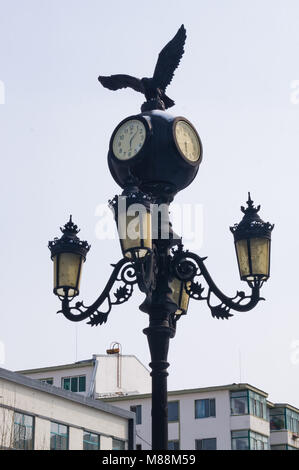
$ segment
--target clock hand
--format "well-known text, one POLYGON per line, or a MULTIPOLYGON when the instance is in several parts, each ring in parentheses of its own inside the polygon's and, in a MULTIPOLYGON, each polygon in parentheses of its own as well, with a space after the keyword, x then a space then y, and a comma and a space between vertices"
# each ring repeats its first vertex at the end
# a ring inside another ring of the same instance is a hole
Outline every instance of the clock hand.
POLYGON ((130 140, 130 148, 131 150, 131 145, 133 140, 136 135, 138 130, 137 129, 135 133, 130 140))

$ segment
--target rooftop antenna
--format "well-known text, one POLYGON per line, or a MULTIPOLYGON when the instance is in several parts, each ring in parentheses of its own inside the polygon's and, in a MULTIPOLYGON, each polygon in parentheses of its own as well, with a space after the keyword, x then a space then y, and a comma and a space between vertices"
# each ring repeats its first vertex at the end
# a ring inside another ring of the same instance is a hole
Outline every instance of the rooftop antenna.
POLYGON ((79 325, 75 324, 75 362, 77 362, 78 356, 77 358, 78 354, 77 354, 78 352, 78 326, 79 325))
POLYGON ((241 354, 241 350, 239 347, 239 383, 242 383, 242 361, 241 354))

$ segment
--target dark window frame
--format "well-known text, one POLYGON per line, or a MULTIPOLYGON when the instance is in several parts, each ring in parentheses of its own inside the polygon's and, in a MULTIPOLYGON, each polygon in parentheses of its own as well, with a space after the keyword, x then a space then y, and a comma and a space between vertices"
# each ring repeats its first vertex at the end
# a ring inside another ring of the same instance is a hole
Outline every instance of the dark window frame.
POLYGON ((141 425, 142 423, 142 405, 138 404, 140 405, 134 405, 130 406, 130 411, 134 412, 136 416, 136 425, 141 425))
POLYGON ((17 411, 14 411, 13 422, 13 448, 23 450, 34 450, 35 430, 35 417, 30 414, 17 411), (24 417, 31 418, 33 424, 29 425, 24 423, 24 417), (31 439, 26 439, 27 429, 31 429, 31 439), (22 416, 21 423, 16 422, 16 415, 22 416), (20 430, 22 429, 25 431, 24 436, 21 440, 20 438, 20 430), (19 433, 19 437, 18 441, 16 441, 16 429, 19 433), (31 442, 31 446, 27 444, 31 442), (24 444, 20 445, 21 441, 24 444), (18 445, 15 443, 18 442, 18 445))
POLYGON ((215 418, 216 418, 216 398, 208 398, 204 399, 198 399, 194 401, 194 413, 195 419, 215 418), (198 416, 197 413, 197 408, 196 404, 199 402, 206 402, 204 403, 205 415, 203 416, 198 416))
POLYGON ((179 439, 173 439, 168 441, 167 449, 170 450, 180 450, 180 443, 179 439), (169 448, 170 443, 171 444, 175 444, 174 445, 175 448, 169 448))
POLYGON ((51 421, 50 436, 50 450, 69 450, 69 426, 66 425, 55 421, 51 421), (66 444, 65 448, 61 449, 57 449, 56 446, 56 436, 61 437, 65 439, 66 438, 66 444), (52 429, 52 425, 57 425, 58 427, 58 432, 53 431, 52 429), (66 433, 65 433, 59 432, 60 428, 61 427, 67 428, 66 429, 66 433), (53 449, 52 444, 52 437, 54 437, 55 435, 55 446, 53 449))
POLYGON ((85 430, 83 432, 83 450, 100 450, 100 434, 95 433, 85 430), (96 436, 97 440, 97 442, 95 442, 85 437, 87 436, 91 436, 89 435, 96 436), (87 444, 87 446, 91 446, 92 448, 85 447, 85 444, 87 444))
POLYGON ((168 401, 167 405, 168 417, 168 422, 171 423, 179 422, 180 420, 180 401, 178 400, 174 400, 172 401, 168 401), (177 404, 177 414, 176 419, 170 419, 169 416, 169 404, 177 404))
POLYGON ((86 375, 79 375, 77 376, 70 376, 62 377, 61 380, 61 388, 65 390, 74 392, 75 393, 82 393, 86 392, 86 375), (66 381, 69 381, 69 388, 66 388, 65 385, 66 381), (82 389, 82 379, 84 379, 84 389, 82 389), (73 385, 77 384, 76 385, 76 386, 73 385))
POLYGON ((217 439, 216 437, 214 438, 208 438, 196 439, 195 442, 195 450, 217 450, 217 439), (206 449, 204 446, 204 444, 207 444, 207 441, 214 441, 215 443, 215 448, 211 449, 206 449))

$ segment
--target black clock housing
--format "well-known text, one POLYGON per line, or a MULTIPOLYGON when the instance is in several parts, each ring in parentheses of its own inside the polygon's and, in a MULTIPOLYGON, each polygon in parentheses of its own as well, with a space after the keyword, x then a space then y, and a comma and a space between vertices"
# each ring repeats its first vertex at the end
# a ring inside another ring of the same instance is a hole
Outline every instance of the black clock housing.
POLYGON ((192 182, 196 175, 202 159, 202 146, 199 137, 200 155, 198 161, 188 161, 182 154, 178 148, 174 135, 174 125, 179 120, 183 120, 192 125, 188 120, 183 117, 175 117, 169 114, 164 111, 154 110, 131 116, 122 121, 116 128, 112 135, 110 142, 108 156, 108 163, 110 171, 114 179, 120 187, 124 188, 131 179, 132 175, 138 181, 138 185, 142 191, 155 193, 154 188, 158 185, 169 185, 169 191, 174 194, 188 186, 192 182), (120 160, 113 154, 113 140, 116 133, 120 126, 125 122, 132 119, 141 120, 145 126, 146 130, 146 138, 142 148, 137 155, 128 160, 120 160))

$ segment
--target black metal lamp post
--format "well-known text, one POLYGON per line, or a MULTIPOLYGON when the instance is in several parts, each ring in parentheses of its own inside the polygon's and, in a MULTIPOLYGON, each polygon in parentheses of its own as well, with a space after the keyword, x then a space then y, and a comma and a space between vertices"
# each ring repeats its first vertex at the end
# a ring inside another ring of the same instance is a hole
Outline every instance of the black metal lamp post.
POLYGON ((231 311, 243 312, 252 309, 260 300, 260 286, 268 279, 270 270, 270 242, 273 225, 263 222, 258 215, 259 207, 255 207, 249 195, 246 209, 242 206, 244 216, 241 222, 231 227, 235 241, 237 257, 241 279, 246 281, 251 289, 250 296, 239 290, 233 299, 223 294, 213 281, 201 257, 184 249, 181 239, 173 232, 169 219, 169 206, 176 193, 188 185, 196 176, 202 157, 202 147, 196 132, 191 136, 198 141, 190 148, 198 150, 189 162, 174 138, 176 122, 185 122, 192 126, 185 118, 174 118, 162 111, 150 111, 125 119, 128 130, 127 141, 132 144, 140 128, 138 123, 146 122, 150 133, 145 146, 132 157, 125 160, 117 160, 114 137, 124 122, 119 125, 112 136, 108 158, 109 166, 113 177, 124 190, 121 196, 116 196, 109 203, 115 215, 123 257, 116 265, 104 290, 94 303, 87 307, 80 301, 71 306, 70 301, 79 294, 79 283, 82 265, 89 249, 88 243, 77 238, 78 228, 71 220, 62 228, 63 236, 49 243, 54 266, 54 292, 62 301, 61 313, 68 319, 75 322, 87 319, 91 326, 105 324, 113 305, 125 303, 131 296, 135 284, 146 296, 139 309, 149 315, 149 326, 144 331, 148 339, 151 357, 152 395, 152 449, 167 449, 168 420, 167 415, 167 377, 169 340, 175 336, 177 321, 187 312, 189 299, 206 300, 214 318, 227 319, 232 316, 231 311), (100 311, 101 305, 108 300, 108 310, 100 311), (211 298, 212 294, 220 300, 214 305, 211 298), (137 122, 136 127, 130 128, 132 120, 137 122), (206 286, 202 285, 198 280, 205 280, 206 286))
POLYGON ((241 279, 247 282, 251 290, 250 296, 239 290, 233 298, 228 297, 216 286, 205 265, 203 257, 184 249, 181 238, 173 232, 169 217, 169 206, 176 194, 190 184, 197 174, 202 158, 202 145, 196 129, 185 117, 174 117, 164 111, 175 103, 165 95, 165 89, 170 82, 183 54, 186 32, 183 24, 175 36, 160 53, 153 77, 140 79, 124 75, 116 75, 109 77, 99 77, 101 84, 113 90, 129 86, 145 94, 146 102, 141 106, 142 113, 124 119, 116 128, 111 137, 108 155, 108 164, 112 177, 123 190, 122 196, 116 196, 108 203, 114 212, 120 239, 123 258, 116 264, 104 290, 92 305, 86 307, 81 300, 71 307, 70 301, 79 294, 79 284, 82 265, 89 249, 88 242, 81 242, 77 236, 78 230, 71 220, 62 228, 63 236, 49 243, 54 266, 54 293, 61 299, 62 305, 60 312, 69 320, 77 322, 88 319, 91 326, 105 324, 112 306, 124 303, 131 297, 135 284, 146 296, 139 309, 149 315, 149 326, 144 331, 147 337, 151 354, 152 398, 152 448, 156 450, 168 448, 167 388, 169 339, 175 336, 177 321, 187 313, 189 299, 206 300, 214 318, 227 319, 232 316, 231 311, 245 312, 255 307, 260 300, 260 288, 270 275, 270 242, 273 225, 263 222, 258 215, 259 207, 254 207, 250 196, 241 222, 232 227, 241 279), (104 302, 109 305, 105 312, 101 307, 104 302), (214 304, 211 299, 212 295, 219 300, 214 304), (199 281, 205 281, 204 287, 199 281))

